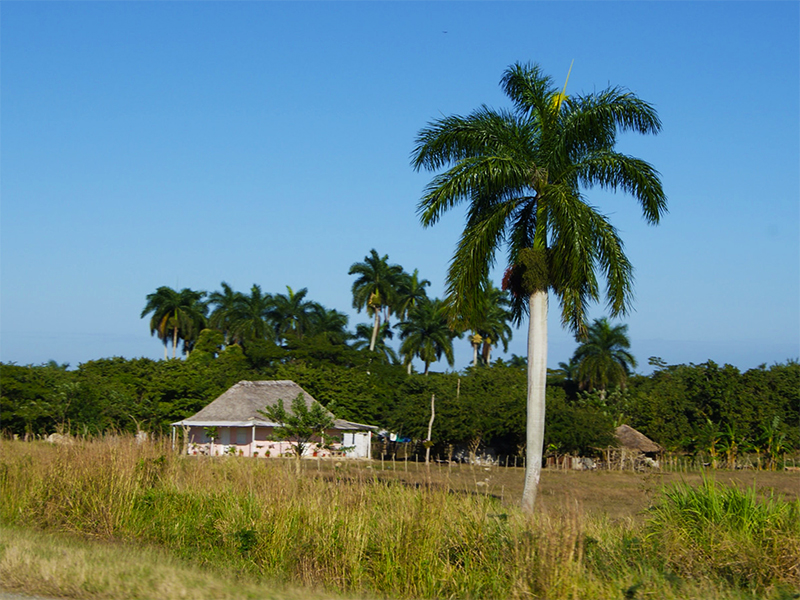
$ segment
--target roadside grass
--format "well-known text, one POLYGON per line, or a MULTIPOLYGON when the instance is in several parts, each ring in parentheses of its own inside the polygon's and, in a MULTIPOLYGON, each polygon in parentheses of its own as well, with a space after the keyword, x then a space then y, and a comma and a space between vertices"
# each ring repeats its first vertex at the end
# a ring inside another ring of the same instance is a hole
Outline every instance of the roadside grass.
MULTIPOLYGON (((538 513, 530 517, 516 509, 521 469, 407 465, 307 460, 299 478, 290 465, 278 460, 178 456, 161 443, 137 444, 130 438, 110 438, 57 447, 42 443, 0 442, 0 522, 8 531, 33 530, 78 536, 126 552, 172 557, 175 570, 190 568, 220 574, 220 583, 198 581, 195 596, 170 583, 177 597, 248 598, 250 586, 263 582, 350 596, 396 598, 588 598, 730 599, 789 598, 800 590, 800 538, 797 497, 773 491, 786 481, 775 476, 765 490, 762 485, 673 484, 667 476, 635 476, 619 473, 544 473, 538 513), (724 498, 750 511, 736 522, 736 509, 711 512, 724 498), (709 521, 728 537, 712 534, 701 540, 709 521), (758 518, 758 528, 735 525, 758 518), (217 595, 215 585, 240 595, 217 595), (697 502, 681 501, 688 489, 697 502), (736 567, 730 566, 742 555, 749 557, 736 567)), ((102 579, 83 584, 81 562, 63 565, 63 572, 46 581, 63 581, 48 591, 20 583, 16 589, 68 597, 117 599, 168 596, 139 590, 126 575, 112 592, 102 579)), ((7 569, 18 581, 30 576, 18 561, 7 569)), ((150 587, 181 577, 159 574, 150 587)), ((4 545, 2 562, 10 555, 4 545)))
POLYGON ((27 529, 0 527, 0 589, 11 592, 80 600, 186 600, 334 600, 338 596, 245 579, 235 574, 211 569, 177 559, 161 549, 81 538, 67 535, 37 532, 27 529))

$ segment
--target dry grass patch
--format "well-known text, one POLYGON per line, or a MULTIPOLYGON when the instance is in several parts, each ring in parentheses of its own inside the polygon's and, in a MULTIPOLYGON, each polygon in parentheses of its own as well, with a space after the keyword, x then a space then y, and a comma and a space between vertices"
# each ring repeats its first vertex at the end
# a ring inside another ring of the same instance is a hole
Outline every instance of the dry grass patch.
MULTIPOLYGON (((525 515, 516 508, 522 485, 522 469, 457 465, 387 464, 305 460, 299 477, 290 462, 229 457, 190 457, 173 454, 167 446, 116 439, 82 442, 66 447, 0 441, 0 524, 71 534, 109 542, 159 550, 175 560, 167 573, 155 570, 167 562, 148 558, 141 568, 135 557, 123 558, 102 576, 101 565, 82 550, 64 569, 62 590, 82 590, 83 597, 183 597, 194 574, 217 573, 212 581, 198 580, 197 590, 209 585, 215 598, 249 597, 251 586, 239 582, 276 581, 335 593, 401 599, 442 598, 528 599, 715 598, 730 600, 780 597, 782 586, 800 589, 800 572, 778 573, 768 565, 800 563, 800 535, 784 522, 772 524, 764 536, 750 540, 766 567, 752 586, 728 575, 702 554, 687 555, 685 560, 707 561, 707 568, 686 570, 668 561, 671 528, 680 524, 682 509, 670 514, 658 536, 648 539, 648 507, 664 495, 663 486, 687 478, 686 474, 641 475, 613 472, 544 472, 537 514, 525 515), (786 539, 780 547, 765 545, 759 539, 786 539)), ((4 551, 11 561, 7 573, 25 573, 31 581, 46 582, 56 555, 43 555, 33 575, 22 560, 4 551)), ((769 485, 757 474, 760 487, 781 485, 785 480, 768 473, 769 485)), ((738 482, 752 484, 752 473, 738 482)), ((53 592, 35 587, 27 591, 53 592)))
POLYGON ((260 583, 182 561, 158 549, 94 540, 85 540, 65 535, 56 535, 15 528, 0 528, 0 588, 6 591, 42 595, 56 598, 132 600, 203 600, 331 600, 342 597, 279 586, 271 583, 260 583))

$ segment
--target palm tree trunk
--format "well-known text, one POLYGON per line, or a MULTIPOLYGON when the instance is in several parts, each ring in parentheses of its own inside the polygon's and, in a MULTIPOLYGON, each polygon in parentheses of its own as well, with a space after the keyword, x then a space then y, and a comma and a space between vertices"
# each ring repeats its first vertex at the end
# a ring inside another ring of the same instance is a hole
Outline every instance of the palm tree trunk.
POLYGON ((373 332, 370 344, 370 351, 374 351, 374 350, 376 344, 379 327, 379 321, 380 317, 379 312, 376 307, 375 311, 374 309, 375 315, 373 332))
POLYGON ((472 365, 473 367, 477 367, 478 359, 478 344, 474 342, 472 342, 473 350, 473 360, 472 365))
POLYGON ((173 359, 176 358, 176 351, 178 336, 178 327, 176 326, 174 327, 173 338, 173 359))
POLYGON ((525 481, 522 500, 522 509, 527 512, 533 512, 540 477, 543 449, 546 399, 545 401, 546 382, 548 291, 535 291, 529 298, 530 319, 528 337, 528 379, 526 435, 526 464, 525 481))
POLYGON ((487 367, 491 365, 491 355, 492 345, 486 342, 484 342, 482 350, 483 357, 484 359, 484 363, 487 367))

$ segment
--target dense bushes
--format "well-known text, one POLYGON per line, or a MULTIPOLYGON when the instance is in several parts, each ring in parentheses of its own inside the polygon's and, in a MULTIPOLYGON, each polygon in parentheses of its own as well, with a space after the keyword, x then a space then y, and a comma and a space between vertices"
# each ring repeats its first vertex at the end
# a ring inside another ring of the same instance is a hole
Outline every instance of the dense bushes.
MULTIPOLYGON (((482 444, 495 447, 502 454, 518 454, 524 439, 526 382, 525 370, 498 362, 490 368, 470 368, 461 373, 408 375, 403 367, 371 363, 369 353, 312 339, 290 350, 258 346, 245 353, 236 345, 218 353, 205 350, 185 361, 113 358, 87 362, 72 371, 55 364, 36 366, 0 365, 0 423, 5 434, 48 434, 58 429, 89 435, 111 430, 133 432, 138 428, 167 433, 170 423, 192 415, 240 379, 292 379, 342 418, 379 425, 406 437, 419 440, 426 435, 431 396, 435 393, 437 414, 432 437, 443 453, 451 444, 482 444)), ((712 362, 699 365, 661 366, 652 376, 632 376, 626 389, 583 394, 568 380, 554 378, 548 389, 546 444, 563 452, 589 454, 609 443, 614 426, 626 422, 669 449, 696 452, 713 448, 718 454, 752 451, 767 453, 767 448, 795 449, 800 443, 800 364, 793 362, 741 372, 728 365, 720 367, 712 362)))

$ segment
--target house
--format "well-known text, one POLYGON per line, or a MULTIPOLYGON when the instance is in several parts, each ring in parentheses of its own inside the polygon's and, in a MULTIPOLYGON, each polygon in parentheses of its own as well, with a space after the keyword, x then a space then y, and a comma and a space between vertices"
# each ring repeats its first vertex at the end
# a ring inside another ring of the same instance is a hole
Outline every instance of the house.
POLYGON ((613 468, 612 465, 618 464, 620 469, 624 469, 626 462, 635 470, 643 467, 660 467, 659 461, 664 450, 661 446, 651 440, 640 432, 626 424, 622 424, 615 429, 615 436, 619 445, 616 451, 609 450, 608 457, 609 468, 613 468))
MULTIPOLYGON (((182 428, 186 432, 187 453, 212 455, 233 454, 242 456, 273 457, 291 454, 293 443, 288 440, 275 440, 274 431, 280 424, 272 422, 260 412, 267 407, 277 406, 279 399, 289 411, 292 401, 301 393, 310 408, 317 401, 293 381, 278 380, 274 381, 240 381, 194 415, 173 424, 173 446, 177 437, 177 429, 182 428)), ((329 435, 341 439, 340 443, 334 444, 334 450, 321 449, 312 444, 306 451, 311 455, 329 456, 333 453, 349 458, 371 458, 371 446, 372 432, 376 427, 335 418, 333 429, 327 431, 329 435)))

